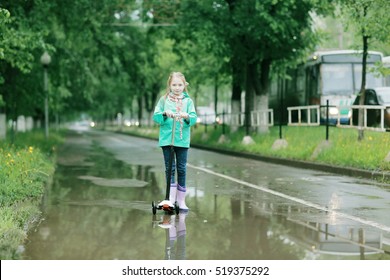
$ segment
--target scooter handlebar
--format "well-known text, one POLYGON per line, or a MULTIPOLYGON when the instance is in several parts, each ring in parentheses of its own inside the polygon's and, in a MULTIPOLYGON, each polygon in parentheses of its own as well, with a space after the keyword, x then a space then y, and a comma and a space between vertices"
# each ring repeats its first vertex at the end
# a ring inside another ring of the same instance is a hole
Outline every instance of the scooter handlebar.
POLYGON ((169 116, 167 116, 167 115, 164 111, 163 116, 165 116, 173 118, 181 118, 181 117, 180 113, 175 113, 169 116))

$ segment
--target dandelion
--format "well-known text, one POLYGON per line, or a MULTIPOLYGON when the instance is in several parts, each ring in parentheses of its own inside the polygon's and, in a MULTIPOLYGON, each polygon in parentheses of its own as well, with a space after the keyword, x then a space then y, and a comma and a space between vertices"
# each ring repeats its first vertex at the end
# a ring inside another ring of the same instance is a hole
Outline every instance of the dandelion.
POLYGON ((28 148, 29 153, 33 153, 33 147, 31 146, 29 146, 29 150, 28 148))

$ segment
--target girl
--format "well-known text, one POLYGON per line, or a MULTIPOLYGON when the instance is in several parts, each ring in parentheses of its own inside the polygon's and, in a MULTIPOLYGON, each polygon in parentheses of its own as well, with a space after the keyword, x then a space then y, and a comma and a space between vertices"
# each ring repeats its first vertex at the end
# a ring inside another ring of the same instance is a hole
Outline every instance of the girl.
POLYGON ((187 156, 190 143, 190 127, 196 123, 197 117, 193 101, 188 94, 187 88, 188 84, 183 74, 179 72, 174 72, 170 74, 167 84, 166 94, 159 99, 154 111, 153 120, 160 125, 159 140, 159 145, 162 149, 165 165, 166 180, 170 178, 170 200, 173 205, 177 201, 180 209, 185 210, 189 210, 185 203, 186 185, 186 172, 187 156), (173 122, 177 122, 174 134, 174 157, 172 165, 172 173, 168 174, 169 167, 170 147, 172 139, 172 134, 173 122), (177 184, 175 181, 175 171, 177 168, 177 184))

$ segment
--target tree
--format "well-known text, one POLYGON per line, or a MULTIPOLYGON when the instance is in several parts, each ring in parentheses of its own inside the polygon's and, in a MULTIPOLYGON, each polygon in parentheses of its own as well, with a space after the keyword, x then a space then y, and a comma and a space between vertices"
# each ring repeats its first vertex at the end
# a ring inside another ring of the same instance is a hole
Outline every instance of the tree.
MULTIPOLYGON (((208 52, 207 48, 209 44, 210 37, 204 38, 204 34, 196 33, 186 34, 186 26, 191 23, 186 16, 187 10, 191 8, 184 5, 202 5, 202 2, 189 1, 184 3, 180 1, 145 1, 143 4, 144 19, 143 24, 149 27, 147 34, 147 41, 149 45, 147 52, 148 60, 145 59, 144 68, 149 74, 146 78, 147 84, 153 85, 153 92, 165 85, 168 74, 173 71, 182 71, 190 82, 189 91, 194 97, 196 103, 197 96, 200 91, 200 86, 209 83, 214 83, 215 87, 214 100, 217 101, 218 88, 218 84, 225 79, 219 70, 222 65, 226 63, 222 60, 214 59, 212 53, 208 52)), ((155 97, 149 93, 142 95, 155 97)), ((146 101, 144 106, 148 107, 146 101)))
MULTIPOLYGON (((341 2, 341 10, 346 19, 347 26, 351 27, 352 26, 357 29, 357 35, 361 37, 361 46, 363 50, 362 67, 362 81, 359 94, 360 96, 360 105, 364 105, 365 96, 367 64, 366 64, 369 48, 372 43, 376 41, 379 42, 388 42, 390 39, 390 34, 389 30, 390 22, 389 13, 390 15, 390 6, 388 0, 346 0, 341 2)), ((358 122, 359 126, 358 135, 358 140, 360 141, 364 139, 363 121, 364 113, 361 108, 359 111, 359 118, 358 122)))
MULTIPOLYGON (((36 83, 31 83, 31 79, 26 76, 31 75, 35 75, 33 71, 36 60, 35 52, 42 47, 42 35, 45 30, 39 17, 30 9, 33 4, 25 1, 2 1, 0 11, 0 111, 7 113, 8 118, 15 120, 19 114, 24 115, 31 115, 35 113, 35 107, 41 97, 35 97, 30 93, 36 89, 36 83)), ((48 4, 40 2, 36 4, 41 11, 47 11, 48 4)))
MULTIPOLYGON (((207 39, 198 40, 199 43, 210 39, 210 50, 218 58, 222 49, 223 55, 228 56, 230 65, 232 80, 232 104, 237 103, 241 98, 242 89, 245 89, 246 100, 245 104, 246 122, 248 129, 250 124, 250 111, 268 109, 268 94, 271 71, 275 65, 298 60, 304 56, 308 51, 313 49, 319 38, 312 28, 312 20, 311 13, 321 14, 330 12, 333 7, 329 1, 308 0, 304 1, 289 0, 285 1, 271 0, 260 1, 256 0, 241 1, 237 0, 213 1, 198 2, 190 1, 183 1, 183 17, 181 22, 186 34, 190 34, 189 37, 197 39, 202 35, 207 39)), ((269 130, 265 126, 260 128, 260 132, 269 130)), ((236 110, 241 106, 234 106, 232 110, 236 110)))
POLYGON ((52 57, 52 62, 49 67, 50 83, 50 112, 63 115, 74 116, 83 111, 99 112, 101 106, 108 116, 123 111, 123 107, 128 103, 135 91, 131 90, 134 79, 130 79, 128 65, 135 65, 134 56, 121 55, 136 50, 137 40, 131 40, 138 37, 136 28, 127 28, 127 34, 132 34, 131 39, 125 39, 119 27, 114 25, 122 20, 120 14, 129 13, 135 4, 131 2, 125 6, 121 0, 114 1, 108 0, 101 1, 79 0, 61 1, 57 0, 49 1, 34 1, 15 0, 11 1, 2 1, 1 6, 8 10, 2 9, 0 13, 1 28, 0 74, 4 81, 0 92, 6 104, 6 110, 12 111, 14 116, 21 114, 32 115, 38 118, 42 116, 43 93, 42 80, 42 67, 39 62, 39 58, 44 50, 48 50, 52 57), (101 103, 102 99, 107 102, 101 103))

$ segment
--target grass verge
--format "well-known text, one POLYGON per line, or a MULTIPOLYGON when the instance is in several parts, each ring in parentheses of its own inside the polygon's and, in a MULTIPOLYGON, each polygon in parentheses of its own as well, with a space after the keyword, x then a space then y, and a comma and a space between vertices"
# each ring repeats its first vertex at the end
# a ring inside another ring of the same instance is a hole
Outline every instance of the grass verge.
POLYGON ((55 155, 56 146, 62 142, 62 138, 61 134, 51 134, 48 140, 41 131, 33 131, 25 133, 18 133, 14 138, 12 143, 8 141, 0 141, 0 250, 0 259, 18 259, 30 225, 39 218, 40 212, 40 201, 45 189, 46 184, 50 180, 55 169, 55 155))

